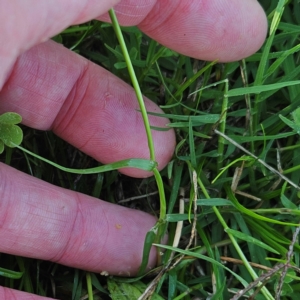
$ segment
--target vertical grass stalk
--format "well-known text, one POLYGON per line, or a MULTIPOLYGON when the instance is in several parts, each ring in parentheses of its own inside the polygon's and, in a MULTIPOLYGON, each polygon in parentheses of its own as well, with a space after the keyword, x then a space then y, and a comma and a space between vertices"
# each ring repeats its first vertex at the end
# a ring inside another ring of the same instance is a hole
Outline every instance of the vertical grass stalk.
POLYGON ((92 285, 91 276, 89 272, 87 272, 86 275, 87 288, 88 292, 88 300, 92 300, 94 299, 93 294, 92 285))
POLYGON ((109 13, 112 23, 114 29, 118 40, 127 66, 131 81, 133 85, 137 98, 141 112, 147 136, 149 150, 150 152, 150 159, 155 161, 155 153, 153 140, 151 132, 150 125, 147 113, 142 94, 130 57, 127 49, 121 29, 114 11, 114 10, 110 8, 109 13))
MULTIPOLYGON (((253 279, 253 280, 257 280, 258 276, 248 261, 239 245, 238 244, 234 236, 228 232, 227 233, 227 234, 231 241, 233 245, 244 264, 244 265, 253 279)), ((217 207, 213 206, 212 208, 218 219, 222 225, 225 231, 229 228, 217 207)), ((204 185, 199 177, 198 178, 198 183, 204 195, 208 200, 209 202, 210 197, 204 185)), ((265 286, 263 286, 261 290, 264 295, 267 299, 274 300, 274 298, 273 297, 265 286)))
MULTIPOLYGON (((228 79, 225 79, 224 81, 225 85, 225 89, 224 94, 222 106, 221 116, 220 125, 220 130, 224 135, 226 126, 226 121, 228 105, 228 79)), ((218 162, 217 160, 218 168, 218 172, 221 170, 223 161, 223 157, 225 140, 223 137, 219 136, 218 143, 218 162)))
MULTIPOLYGON (((112 23, 114 29, 122 51, 128 70, 138 101, 142 116, 147 137, 149 151, 150 153, 150 160, 156 161, 154 145, 149 121, 145 105, 140 87, 128 52, 121 29, 118 22, 117 18, 113 9, 109 9, 109 13, 112 23)), ((164 222, 166 215, 166 204, 164 188, 162 179, 160 174, 156 166, 153 171, 156 181, 158 187, 160 202, 160 225, 164 222)), ((157 242, 160 241, 164 233, 164 227, 166 226, 158 226, 158 230, 156 240, 157 242)), ((146 251, 146 246, 144 246, 144 251, 146 251)), ((143 260, 142 265, 146 262, 143 260)), ((158 248, 158 254, 159 250, 158 248)), ((158 257, 159 258, 159 253, 158 257)))
MULTIPOLYGON (((117 18, 113 9, 110 9, 109 13, 112 23, 114 29, 123 53, 130 77, 135 91, 141 112, 142 116, 147 137, 148 144, 150 155, 150 160, 156 161, 154 146, 150 125, 145 105, 138 81, 126 46, 121 29, 118 22, 117 18)), ((162 179, 160 174, 156 168, 153 171, 158 187, 160 198, 160 219, 164 219, 166 215, 166 206, 164 189, 162 179)))
MULTIPOLYGON (((246 93, 248 94, 245 94, 245 99, 247 111, 246 115, 246 128, 250 130, 249 131, 250 136, 254 136, 253 125, 253 114, 254 116, 250 97, 250 94, 246 93)), ((243 59, 240 63, 240 67, 242 80, 245 88, 249 86, 248 82, 248 78, 245 59, 243 59)), ((255 186, 255 173, 253 168, 249 168, 249 178, 251 185, 251 186, 255 186)), ((251 152, 254 153, 256 152, 255 149, 254 141, 251 141, 250 144, 251 148, 251 152)))

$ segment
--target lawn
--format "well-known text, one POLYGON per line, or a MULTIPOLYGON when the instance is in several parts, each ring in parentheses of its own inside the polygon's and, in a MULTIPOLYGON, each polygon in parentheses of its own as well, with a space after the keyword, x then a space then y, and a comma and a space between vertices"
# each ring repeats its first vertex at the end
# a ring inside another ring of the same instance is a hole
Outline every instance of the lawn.
MULTIPOLYGON (((242 61, 230 63, 204 62, 181 55, 162 46, 143 34, 136 27, 122 28, 123 35, 136 76, 134 85, 138 86, 143 94, 160 105, 171 122, 169 126, 176 130, 177 144, 173 159, 163 171, 154 170, 155 176, 147 179, 133 179, 120 174, 115 170, 93 174, 74 174, 56 165, 74 169, 86 169, 100 166, 98 162, 69 145, 50 132, 43 132, 21 126, 24 136, 21 146, 35 153, 35 157, 19 148, 7 148, 1 159, 16 168, 56 185, 154 214, 159 218, 158 236, 169 230, 169 244, 161 247, 166 249, 159 267, 149 274, 127 279, 91 273, 48 262, 1 254, 1 267, 11 271, 0 276, 1 285, 41 295, 63 299, 139 299, 208 299, 300 299, 300 247, 299 243, 300 189, 300 107, 300 1, 259 1, 267 13, 269 24, 269 32, 266 42, 257 53, 242 61), (37 156, 53 161, 52 165, 37 156)), ((53 39, 107 69, 130 84, 131 79, 120 43, 113 27, 109 24, 97 21, 92 21, 86 24, 70 27, 53 39)), ((149 246, 158 239, 152 231, 145 246, 145 255, 149 246)))

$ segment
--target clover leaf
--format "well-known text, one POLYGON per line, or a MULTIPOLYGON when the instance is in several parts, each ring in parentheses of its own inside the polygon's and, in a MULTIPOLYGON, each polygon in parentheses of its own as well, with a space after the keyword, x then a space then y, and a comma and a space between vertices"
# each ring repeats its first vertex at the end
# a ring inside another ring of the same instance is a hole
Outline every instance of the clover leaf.
POLYGON ((18 114, 13 112, 8 112, 1 115, 0 116, 0 152, 1 154, 4 150, 4 145, 8 146, 9 147, 14 147, 21 144, 23 137, 23 133, 21 129, 17 124, 21 122, 22 121, 22 117, 18 114))

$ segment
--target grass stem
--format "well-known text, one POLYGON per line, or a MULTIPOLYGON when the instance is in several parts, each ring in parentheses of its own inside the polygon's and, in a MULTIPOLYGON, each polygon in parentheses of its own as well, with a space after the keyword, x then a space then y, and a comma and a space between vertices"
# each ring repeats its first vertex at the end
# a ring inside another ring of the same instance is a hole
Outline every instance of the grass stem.
MULTIPOLYGON (((253 279, 254 280, 258 278, 258 276, 254 270, 245 256, 243 252, 233 235, 228 232, 227 231, 228 236, 230 239, 234 247, 238 253, 246 268, 250 274, 253 279)), ((229 228, 221 214, 216 206, 213 206, 212 208, 218 219, 222 225, 225 231, 229 228)), ((209 202, 210 197, 205 187, 200 178, 199 176, 198 179, 198 183, 204 195, 209 202)), ((262 287, 262 292, 268 300, 269 299, 274 299, 273 297, 266 287, 262 287)))

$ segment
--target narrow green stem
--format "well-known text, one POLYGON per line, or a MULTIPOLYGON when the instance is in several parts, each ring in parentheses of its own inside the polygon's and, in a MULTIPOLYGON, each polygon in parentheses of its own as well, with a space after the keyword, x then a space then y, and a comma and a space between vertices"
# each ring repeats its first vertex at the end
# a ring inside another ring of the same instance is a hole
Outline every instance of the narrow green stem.
MULTIPOLYGON (((124 57, 130 76, 137 98, 140 108, 146 132, 148 143, 149 150, 150 154, 150 160, 154 161, 156 160, 153 140, 149 121, 145 105, 139 84, 137 80, 135 72, 125 43, 121 29, 118 22, 117 18, 113 9, 112 8, 109 12, 110 17, 112 21, 112 25, 115 31, 123 53, 124 57)), ((153 172, 158 186, 160 198, 160 219, 164 219, 166 215, 166 205, 164 189, 162 179, 160 174, 156 168, 153 168, 153 172)))
POLYGON ((298 166, 295 166, 291 168, 287 169, 283 171, 283 174, 286 174, 293 173, 299 170, 300 169, 300 165, 296 165, 298 166))
MULTIPOLYGON (((155 154, 154 145, 148 116, 143 98, 137 78, 126 46, 121 29, 118 22, 117 18, 113 9, 110 9, 109 13, 112 23, 114 29, 120 45, 128 70, 131 79, 137 98, 142 116, 147 137, 149 150, 150 154, 150 160, 156 162, 155 154)), ((157 240, 161 240, 165 230, 164 231, 165 226, 161 226, 166 217, 166 202, 163 182, 160 174, 157 168, 155 166, 152 170, 155 177, 159 192, 160 200, 160 217, 157 235, 157 240)), ((144 246, 144 254, 146 250, 146 246, 144 246)), ((142 264, 147 262, 143 260, 142 264)), ((159 254, 159 248, 158 251, 159 254)))
POLYGON ((278 208, 277 208, 272 208, 268 209, 253 209, 250 211, 260 214, 281 214, 296 215, 300 216, 300 211, 297 209, 278 208))
POLYGON ((92 300, 94 299, 93 294, 92 285, 91 276, 89 272, 87 272, 86 275, 87 288, 88 292, 88 300, 92 300))
MULTIPOLYGON (((250 97, 250 94, 245 94, 245 100, 247 109, 246 120, 248 120, 249 124, 248 123, 249 133, 252 138, 254 136, 253 125, 253 112, 252 105, 250 97)), ((243 59, 240 64, 241 73, 242 79, 244 83, 244 87, 248 87, 249 86, 245 60, 243 59)), ((249 176, 250 186, 255 186, 255 173, 253 168, 249 168, 249 176)), ((250 141, 251 152, 253 153, 257 152, 255 151, 254 141, 250 141)))
POLYGON ((150 152, 150 159, 154 161, 156 160, 155 157, 154 145, 149 121, 145 105, 139 84, 137 80, 135 72, 125 43, 121 29, 118 22, 117 18, 113 9, 109 9, 109 13, 112 23, 112 25, 115 31, 123 54, 133 86, 135 91, 140 108, 147 136, 149 150, 150 152))
MULTIPOLYGON (((225 88, 222 106, 221 116, 220 125, 220 132, 225 133, 226 123, 227 112, 228 106, 228 79, 223 80, 225 84, 225 88)), ((224 149, 225 140, 223 137, 219 136, 218 143, 218 163, 217 161, 218 167, 218 171, 220 171, 222 167, 223 163, 223 159, 224 149)))
MULTIPOLYGON (((253 269, 244 254, 233 235, 227 232, 227 234, 236 250, 238 253, 246 268, 254 280, 258 278, 258 276, 253 269)), ((229 228, 217 207, 213 206, 212 208, 218 219, 224 228, 225 232, 229 228)), ((204 185, 199 177, 198 178, 198 183, 204 195, 208 200, 209 202, 210 197, 204 185)), ((267 299, 274 299, 273 297, 265 286, 263 287, 262 288, 262 292, 267 299)))
POLYGON ((153 170, 153 171, 157 184, 159 193, 160 201, 160 219, 165 220, 166 216, 166 201, 165 196, 164 187, 163 183, 162 178, 159 172, 155 167, 153 170))
POLYGON ((297 145, 294 145, 283 147, 280 148, 280 152, 289 151, 295 150, 299 148, 300 148, 300 144, 295 144, 297 145))
POLYGON ((86 169, 75 169, 64 167, 53 162, 34 153, 20 146, 16 145, 15 146, 15 147, 34 157, 35 157, 59 169, 60 170, 70 173, 77 174, 96 174, 100 173, 119 169, 124 168, 132 167, 133 168, 137 168, 148 171, 152 171, 157 165, 156 161, 151 161, 143 159, 130 159, 124 160, 109 164, 97 167, 86 169))
POLYGON ((175 298, 173 299, 175 300, 179 300, 185 297, 191 293, 196 290, 200 290, 203 286, 203 283, 200 283, 188 289, 179 295, 175 298))

